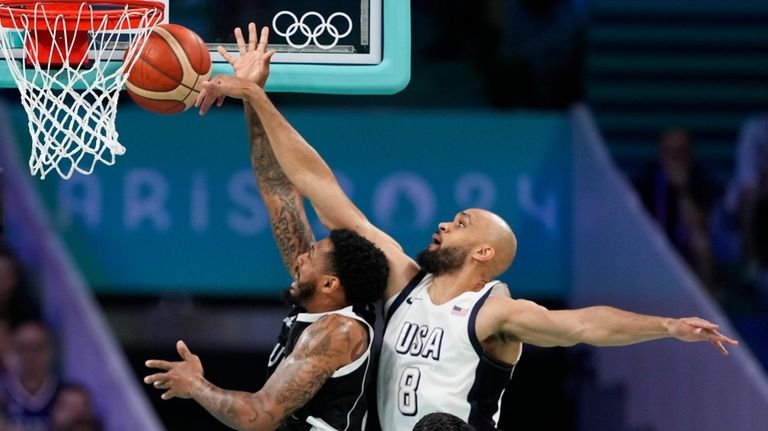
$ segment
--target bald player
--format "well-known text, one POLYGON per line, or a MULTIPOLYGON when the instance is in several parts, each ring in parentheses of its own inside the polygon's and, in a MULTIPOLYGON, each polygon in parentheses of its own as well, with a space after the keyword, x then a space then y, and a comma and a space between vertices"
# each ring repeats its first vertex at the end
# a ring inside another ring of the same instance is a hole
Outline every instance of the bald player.
POLYGON ((509 268, 518 249, 515 235, 505 221, 494 213, 480 209, 468 209, 458 212, 452 220, 440 223, 427 248, 413 261, 396 241, 372 224, 345 194, 327 164, 274 107, 262 89, 249 81, 227 76, 218 76, 204 84, 198 103, 202 115, 223 96, 240 98, 251 104, 261 120, 275 155, 284 172, 302 194, 308 197, 324 225, 330 229, 348 228, 357 232, 377 245, 388 257, 390 268, 384 299, 386 325, 378 373, 377 401, 381 427, 387 431, 411 430, 420 418, 432 412, 451 412, 479 430, 495 430, 501 395, 521 354, 523 343, 546 347, 586 343, 599 346, 623 345, 670 337, 686 341, 708 341, 726 355, 724 344, 737 344, 718 332, 716 325, 696 317, 679 319, 640 315, 604 306, 573 310, 551 311, 530 301, 512 299, 506 286, 494 279, 509 268))

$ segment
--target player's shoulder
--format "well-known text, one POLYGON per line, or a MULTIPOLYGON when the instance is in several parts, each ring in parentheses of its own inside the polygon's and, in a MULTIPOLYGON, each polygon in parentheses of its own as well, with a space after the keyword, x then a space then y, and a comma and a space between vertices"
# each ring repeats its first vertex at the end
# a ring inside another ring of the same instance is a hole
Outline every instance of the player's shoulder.
POLYGON ((511 297, 508 293, 506 294, 499 292, 497 295, 494 291, 487 299, 481 308, 478 318, 498 320, 502 319, 506 320, 533 310, 542 310, 542 306, 532 301, 524 299, 516 299, 511 297))
POLYGON ((336 343, 343 342, 354 342, 368 337, 368 331, 363 322, 360 320, 348 315, 337 313, 329 313, 307 327, 304 333, 309 332, 310 337, 314 340, 316 339, 320 341, 325 340, 336 343))
POLYGON ((511 293, 507 284, 503 282, 499 281, 494 281, 491 290, 490 297, 497 296, 501 296, 511 298, 511 293))
POLYGON ((354 317, 346 314, 330 312, 310 325, 306 330, 316 333, 347 333, 356 332, 363 329, 360 321, 354 317))
POLYGON ((358 346, 367 345, 368 333, 361 322, 352 317, 336 313, 329 313, 311 324, 303 331, 297 342, 292 355, 298 358, 311 358, 322 359, 328 363, 342 366, 349 362, 350 356, 358 350, 358 346))

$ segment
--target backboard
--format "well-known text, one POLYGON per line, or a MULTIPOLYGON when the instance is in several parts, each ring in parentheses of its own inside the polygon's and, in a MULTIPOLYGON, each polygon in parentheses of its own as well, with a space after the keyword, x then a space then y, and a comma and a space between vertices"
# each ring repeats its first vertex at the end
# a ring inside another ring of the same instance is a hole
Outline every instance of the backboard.
MULTIPOLYGON (((272 74, 267 85, 267 91, 342 94, 392 94, 404 88, 410 79, 410 0, 163 0, 167 5, 167 20, 190 28, 200 34, 208 44, 214 64, 213 74, 231 73, 231 68, 216 51, 218 44, 236 54, 231 34, 236 25, 244 28, 253 20, 259 27, 267 25, 271 28, 270 45, 278 51, 273 60, 272 74)), ((5 59, 0 57, 0 87, 15 87, 5 59)), ((103 67, 115 67, 122 59, 124 48, 119 47, 103 67)), ((24 61, 21 46, 13 52, 17 61, 24 61)))

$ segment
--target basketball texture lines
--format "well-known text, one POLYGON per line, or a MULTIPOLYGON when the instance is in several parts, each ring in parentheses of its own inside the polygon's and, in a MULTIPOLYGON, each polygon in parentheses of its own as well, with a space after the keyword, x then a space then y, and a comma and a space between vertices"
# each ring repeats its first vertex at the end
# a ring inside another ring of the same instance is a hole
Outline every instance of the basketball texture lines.
POLYGON ((169 114, 181 112, 193 106, 201 88, 201 84, 211 77, 211 61, 208 47, 196 33, 182 26, 173 24, 162 24, 154 30, 129 75, 126 87, 128 94, 140 107, 156 113, 169 114))

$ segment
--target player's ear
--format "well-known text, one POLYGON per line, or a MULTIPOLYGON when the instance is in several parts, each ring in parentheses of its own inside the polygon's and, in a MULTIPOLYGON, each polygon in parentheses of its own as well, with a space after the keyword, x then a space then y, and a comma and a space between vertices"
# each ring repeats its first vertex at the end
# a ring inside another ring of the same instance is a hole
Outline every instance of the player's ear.
POLYGON ((482 244, 475 249, 472 254, 473 259, 477 260, 481 262, 486 262, 491 260, 495 255, 495 248, 488 244, 482 244))
POLYGON ((342 286, 338 277, 333 275, 324 275, 321 279, 321 288, 324 292, 329 294, 334 292, 342 286))

